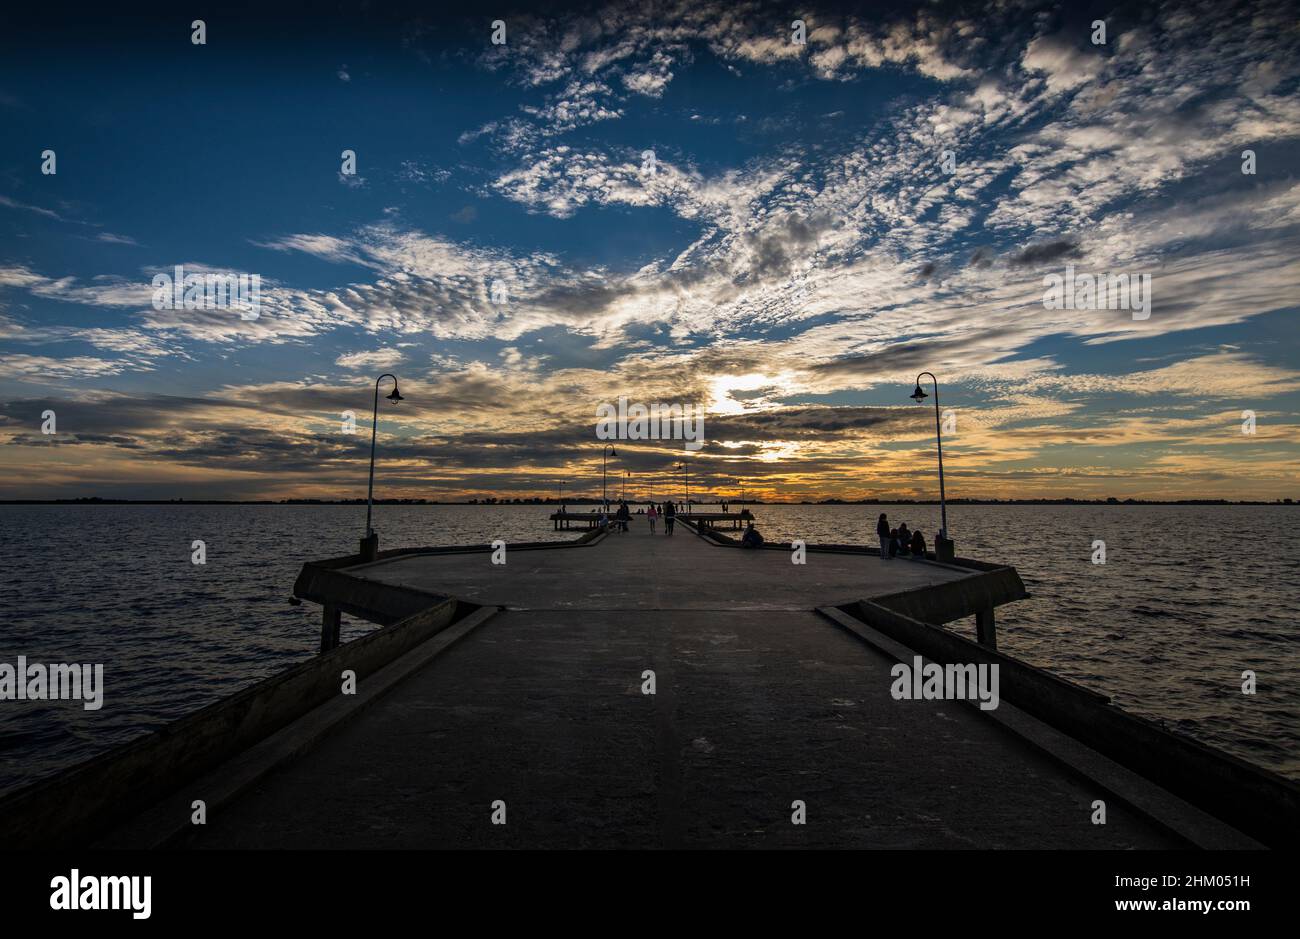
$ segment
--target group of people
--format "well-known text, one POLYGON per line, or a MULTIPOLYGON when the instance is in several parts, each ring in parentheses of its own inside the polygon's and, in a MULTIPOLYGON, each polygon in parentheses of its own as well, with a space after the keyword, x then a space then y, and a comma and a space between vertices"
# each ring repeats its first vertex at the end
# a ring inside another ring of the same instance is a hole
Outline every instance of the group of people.
MULTIPOLYGON (((898 557, 925 558, 927 550, 926 540, 920 530, 911 531, 904 521, 896 527, 891 527, 886 514, 881 512, 877 524, 877 533, 880 545, 880 557, 886 560, 898 557)), ((652 536, 657 533, 657 523, 662 517, 666 536, 673 536, 677 508, 673 502, 668 501, 661 504, 649 503, 646 509, 636 511, 647 518, 652 536)), ((621 501, 612 516, 612 525, 615 531, 627 532, 632 514, 626 501, 621 501)), ((743 548, 760 548, 764 543, 764 538, 755 527, 753 521, 749 521, 740 541, 743 548)), ((601 508, 598 525, 603 529, 610 527, 611 521, 605 508, 601 508)))
MULTIPOLYGON (((664 521, 665 534, 671 536, 674 532, 674 525, 677 512, 676 506, 671 502, 666 502, 661 505, 651 502, 646 509, 636 511, 638 515, 644 514, 648 521, 652 536, 657 532, 657 523, 661 517, 664 521)), ((629 524, 632 514, 626 501, 621 501, 612 518, 612 525, 615 531, 625 532, 629 531, 629 524)), ((598 522, 599 528, 608 528, 611 524, 611 519, 606 515, 606 511, 602 507, 598 522)))
POLYGON ((926 554, 926 541, 920 530, 910 531, 905 522, 892 529, 885 513, 880 513, 877 525, 877 533, 880 543, 881 559, 889 559, 899 556, 917 558, 924 558, 926 554))
POLYGON ((664 522, 665 534, 671 536, 674 532, 674 527, 677 510, 674 503, 670 501, 659 506, 652 502, 645 511, 649 524, 651 535, 655 534, 658 520, 661 516, 664 522))

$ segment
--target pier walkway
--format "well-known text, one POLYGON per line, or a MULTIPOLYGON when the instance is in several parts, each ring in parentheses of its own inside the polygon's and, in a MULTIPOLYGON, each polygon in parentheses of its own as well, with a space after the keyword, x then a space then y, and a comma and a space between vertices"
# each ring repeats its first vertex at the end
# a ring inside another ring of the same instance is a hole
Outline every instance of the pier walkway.
POLYGON ((348 568, 347 574, 505 607, 298 757, 261 779, 184 836, 180 844, 199 848, 578 847, 1143 848, 1184 845, 1144 816, 1110 804, 1107 825, 1089 821, 1097 789, 964 702, 892 700, 891 659, 814 612, 816 608, 970 576, 952 567, 869 556, 810 552, 801 567, 783 551, 747 551, 711 544, 680 524, 674 537, 650 536, 645 519, 636 518, 630 533, 612 533, 588 547, 507 551, 507 564, 494 567, 486 553, 406 556, 348 568), (490 824, 495 800, 505 802, 507 825, 490 824), (793 801, 806 804, 807 824, 791 824, 793 801), (654 671, 656 694, 641 692, 645 671, 654 671))

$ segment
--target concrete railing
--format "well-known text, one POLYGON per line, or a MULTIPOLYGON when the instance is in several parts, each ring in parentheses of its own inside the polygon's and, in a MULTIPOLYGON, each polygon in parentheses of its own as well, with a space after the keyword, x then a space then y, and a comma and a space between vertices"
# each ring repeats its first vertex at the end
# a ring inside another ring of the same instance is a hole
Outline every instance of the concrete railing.
POLYGON ((1156 723, 1119 709, 1104 695, 883 604, 880 598, 843 606, 841 610, 897 642, 938 663, 999 665, 1000 696, 1023 710, 1270 847, 1293 846, 1300 841, 1300 786, 1278 775, 1166 729, 1156 723))
POLYGON ((86 843, 340 693, 342 671, 353 670, 359 681, 449 626, 457 617, 458 601, 448 598, 426 597, 425 608, 391 625, 301 663, 174 722, 39 783, 17 790, 0 799, 0 844, 9 849, 34 849, 86 843))

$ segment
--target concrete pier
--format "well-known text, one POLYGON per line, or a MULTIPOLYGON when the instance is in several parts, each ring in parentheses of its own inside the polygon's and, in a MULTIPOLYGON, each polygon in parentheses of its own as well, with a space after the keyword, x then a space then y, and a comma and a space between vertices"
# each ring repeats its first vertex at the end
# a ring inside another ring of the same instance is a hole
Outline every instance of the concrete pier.
MULTIPOLYGON (((636 517, 630 532, 595 533, 565 544, 506 546, 503 565, 488 547, 383 552, 372 563, 355 556, 306 565, 294 592, 324 607, 327 634, 341 613, 369 618, 385 627, 299 665, 292 680, 311 695, 285 695, 277 678, 249 691, 234 717, 218 704, 176 728, 0 807, 0 833, 30 839, 37 817, 70 842, 115 847, 572 847, 1075 848, 1256 847, 1259 841, 1008 702, 987 713, 969 701, 899 701, 890 695, 892 665, 912 658, 914 637, 927 657, 1001 661, 1030 708, 1061 699, 1076 722, 1107 699, 998 654, 990 642, 993 607, 1025 596, 1014 570, 987 563, 889 559, 843 546, 809 550, 804 564, 793 564, 788 549, 743 550, 719 534, 681 524, 671 538, 636 517), (349 667, 356 673, 356 695, 329 690, 349 667), (148 776, 160 757, 175 752, 165 781, 148 776), (206 802, 207 824, 190 824, 192 800, 206 802), (7 827, 6 810, 25 810, 27 821, 7 827), (1106 802, 1106 824, 1093 823, 1097 800, 1106 802), (247 741, 221 750, 232 727, 247 741), (492 824, 494 806, 504 806, 506 825, 492 824), (936 624, 970 619, 953 634, 936 624), (791 823, 801 805, 807 824, 791 823)), ((1261 803, 1284 804, 1295 792, 1259 771, 1261 803)))
POLYGON ((350 568, 353 577, 505 607, 440 659, 417 672, 318 746, 221 811, 183 842, 194 847, 1096 847, 1168 847, 1182 842, 1121 808, 1105 828, 1087 823, 1093 792, 1034 750, 959 702, 896 702, 889 697, 889 661, 814 612, 822 604, 963 579, 972 572, 864 555, 823 554, 799 567, 780 551, 752 552, 712 545, 685 529, 652 537, 645 528, 610 534, 589 548, 507 552, 506 565, 491 565, 487 554, 413 555, 350 568), (507 826, 488 823, 496 799, 507 804, 507 826), (807 805, 808 825, 790 824, 795 799, 807 805), (645 671, 654 671, 656 694, 642 694, 645 671))
MULTIPOLYGON (((681 512, 680 517, 705 527, 732 530, 740 530, 754 516, 747 510, 736 512, 713 512, 702 508, 697 512, 681 512)), ((584 512, 569 511, 552 513, 549 517, 553 524, 553 530, 560 531, 575 529, 590 530, 599 527, 601 513, 597 510, 584 512)), ((640 522, 643 527, 649 526, 645 514, 635 514, 636 506, 633 506, 632 521, 640 522)), ((664 531, 664 524, 661 518, 658 524, 659 531, 664 531)), ((612 512, 618 506, 614 505, 608 518, 612 525, 612 512)))

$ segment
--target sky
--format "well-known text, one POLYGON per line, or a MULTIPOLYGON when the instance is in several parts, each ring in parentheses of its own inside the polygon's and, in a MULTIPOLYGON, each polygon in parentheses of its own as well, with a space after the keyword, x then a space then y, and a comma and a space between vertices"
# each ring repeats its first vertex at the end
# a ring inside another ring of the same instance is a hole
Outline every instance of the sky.
POLYGON ((684 453, 682 440, 619 440, 608 470, 641 498, 680 493, 685 455, 692 493, 796 500, 936 497, 935 409, 909 399, 920 371, 937 375, 949 498, 1300 498, 1300 179, 1300 20, 1293 5, 1271 3, 800 5, 724 2, 465 7, 340 2, 323 13, 230 3, 226 11, 73 11, 50 3, 0 17, 0 498, 364 498, 376 377, 395 373, 404 401, 380 400, 376 496, 433 499, 600 494, 599 406, 619 399, 702 408, 704 447, 684 453), (169 309, 155 297, 154 277, 182 270, 259 276, 257 318, 227 306, 169 309), (1148 308, 1053 308, 1044 295, 1068 271, 1147 284, 1148 308))

